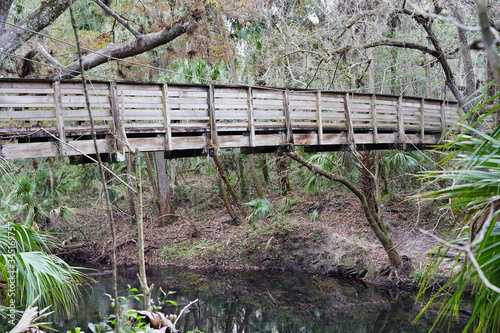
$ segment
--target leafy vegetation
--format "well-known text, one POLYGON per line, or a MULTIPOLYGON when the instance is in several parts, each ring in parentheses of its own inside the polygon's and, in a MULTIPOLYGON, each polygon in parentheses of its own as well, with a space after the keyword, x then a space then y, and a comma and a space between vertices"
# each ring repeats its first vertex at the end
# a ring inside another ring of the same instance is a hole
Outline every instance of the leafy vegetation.
MULTIPOLYGON (((426 194, 426 197, 444 199, 449 202, 447 206, 455 212, 456 220, 450 239, 443 242, 443 249, 436 262, 430 265, 422 284, 423 291, 431 285, 436 269, 442 261, 445 253, 452 249, 458 250, 454 269, 459 272, 450 272, 451 278, 438 292, 435 297, 444 297, 439 320, 443 320, 446 315, 457 315, 462 297, 470 291, 475 295, 475 306, 464 332, 471 330, 475 332, 494 331, 500 330, 500 255, 500 224, 499 220, 500 208, 500 125, 489 134, 470 126, 462 125, 465 132, 445 147, 449 149, 446 155, 448 169, 426 174, 430 178, 447 181, 450 185, 442 189, 426 194)), ((497 111, 500 106, 495 106, 483 116, 479 118, 478 122, 497 111)))

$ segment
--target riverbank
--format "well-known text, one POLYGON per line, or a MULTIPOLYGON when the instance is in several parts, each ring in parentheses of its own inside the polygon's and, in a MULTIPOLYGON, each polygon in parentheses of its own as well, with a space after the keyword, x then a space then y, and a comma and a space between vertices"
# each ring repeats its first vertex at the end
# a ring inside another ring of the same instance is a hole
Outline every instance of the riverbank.
MULTIPOLYGON (((152 197, 146 195, 145 247, 147 265, 218 271, 239 270, 277 270, 359 278, 380 282, 387 278, 387 256, 367 223, 356 198, 349 192, 337 191, 324 195, 305 195, 303 191, 294 190, 285 197, 267 197, 272 204, 271 214, 264 218, 244 221, 241 225, 234 225, 218 196, 191 196, 177 202, 175 218, 166 225, 160 225, 155 217, 152 197)), ((385 206, 383 216, 391 232, 395 246, 406 261, 402 285, 409 285, 416 281, 424 269, 429 258, 427 253, 438 245, 434 239, 422 233, 420 228, 439 234, 446 229, 446 221, 439 210, 431 204, 405 200, 405 195, 401 194, 385 206)), ((78 235, 57 253, 71 263, 90 262, 109 266, 108 256, 110 241, 105 212, 94 208, 78 210, 70 234, 78 235)), ((118 265, 134 267, 137 263, 136 227, 123 212, 117 215, 117 241, 118 265)))

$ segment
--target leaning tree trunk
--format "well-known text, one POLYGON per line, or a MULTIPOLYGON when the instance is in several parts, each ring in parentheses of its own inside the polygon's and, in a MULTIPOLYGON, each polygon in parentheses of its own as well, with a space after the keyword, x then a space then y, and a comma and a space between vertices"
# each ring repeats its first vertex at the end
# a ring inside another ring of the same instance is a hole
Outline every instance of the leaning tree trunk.
POLYGON ((225 186, 227 190, 230 194, 232 196, 233 200, 242 216, 244 217, 246 216, 246 212, 241 202, 229 180, 225 171, 224 167, 222 163, 217 155, 213 155, 213 159, 217 169, 217 171, 225 186))
POLYGON ((393 243, 390 235, 387 230, 383 225, 378 215, 373 213, 373 212, 377 210, 370 206, 370 199, 358 188, 345 177, 326 172, 326 171, 313 164, 308 162, 295 153, 287 153, 288 156, 306 167, 313 172, 334 181, 342 184, 348 188, 359 200, 367 221, 374 232, 377 238, 381 243, 388 256, 391 269, 390 278, 394 278, 399 279, 399 275, 403 267, 403 263, 401 258, 393 243))
POLYGON ((253 154, 250 154, 246 157, 248 157, 249 167, 256 191, 259 198, 265 198, 265 194, 261 184, 258 177, 255 165, 255 160, 253 154))

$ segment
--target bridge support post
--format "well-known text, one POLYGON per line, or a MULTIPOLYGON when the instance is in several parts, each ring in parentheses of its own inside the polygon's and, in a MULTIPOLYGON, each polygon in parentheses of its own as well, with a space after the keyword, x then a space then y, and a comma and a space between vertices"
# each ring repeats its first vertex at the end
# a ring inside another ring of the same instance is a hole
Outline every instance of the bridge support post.
POLYGON ((170 198, 168 175, 166 171, 166 165, 163 151, 154 151, 154 157, 157 174, 158 194, 158 205, 160 216, 160 222, 163 226, 168 222, 171 213, 170 198))
POLYGON ((64 120, 62 106, 62 99, 61 94, 60 81, 56 81, 53 83, 55 110, 59 140, 58 144, 59 152, 60 156, 66 156, 67 154, 66 147, 65 142, 66 144, 66 139, 64 125, 64 120))
POLYGON ((376 96, 377 95, 373 94, 371 96, 370 105, 372 121, 373 131, 373 141, 374 145, 379 143, 378 136, 378 132, 377 113, 376 100, 376 96))
POLYGON ((114 134, 117 138, 116 143, 116 149, 122 151, 123 151, 125 146, 126 140, 126 136, 125 131, 123 125, 122 118, 118 103, 118 98, 117 91, 116 82, 112 81, 111 80, 109 88, 110 93, 109 95, 111 108, 111 112, 113 117, 114 130, 114 134))
POLYGON ((215 147, 216 152, 219 148, 219 142, 217 128, 216 124, 215 105, 214 89, 213 85, 210 84, 207 93, 208 107, 210 123, 210 141, 209 146, 215 147))
POLYGON ((316 120, 317 124, 317 144, 322 146, 323 142, 323 127, 322 114, 321 95, 321 91, 318 90, 316 93, 316 110, 317 116, 316 120))
POLYGON ((402 95, 400 95, 398 99, 397 106, 397 115, 398 133, 397 144, 398 148, 405 150, 406 148, 405 132, 402 105, 402 95))
POLYGON ((285 121, 286 131, 286 135, 285 142, 288 143, 293 144, 294 142, 292 127, 291 110, 290 106, 289 93, 288 89, 285 89, 283 93, 283 102, 285 121))
POLYGON ((347 130, 347 139, 349 147, 349 150, 353 150, 354 147, 355 149, 355 142, 353 125, 352 121, 351 116, 349 101, 349 93, 344 94, 344 110, 346 122, 347 130))
POLYGON ((422 98, 420 101, 420 109, 419 107, 420 115, 420 140, 422 144, 424 143, 425 135, 425 100, 422 98))
POLYGON ((168 92, 168 84, 164 83, 163 85, 162 83, 162 98, 163 110, 162 108, 165 133, 165 148, 170 151, 173 150, 172 142, 171 123, 170 111, 169 107, 168 92))
POLYGON ((255 127, 254 118, 253 97, 253 92, 252 87, 248 87, 247 92, 247 102, 248 120, 249 142, 250 147, 255 147, 255 127))

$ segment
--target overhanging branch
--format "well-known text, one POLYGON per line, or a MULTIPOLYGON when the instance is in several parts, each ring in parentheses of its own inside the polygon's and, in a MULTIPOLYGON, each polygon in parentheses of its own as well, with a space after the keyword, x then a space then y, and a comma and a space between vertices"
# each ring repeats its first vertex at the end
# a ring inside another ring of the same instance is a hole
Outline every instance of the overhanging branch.
POLYGON ((129 25, 127 21, 117 14, 110 8, 100 0, 94 0, 94 2, 100 6, 104 11, 114 18, 128 30, 138 39, 142 38, 142 34, 140 33, 134 28, 130 25, 129 25))
MULTIPOLYGON (((185 33, 191 24, 197 24, 185 17, 173 23, 173 24, 166 29, 160 32, 156 32, 144 35, 140 39, 136 39, 118 44, 112 44, 82 58, 83 69, 88 70, 110 61, 117 59, 122 59, 137 55, 151 50, 161 45, 166 44, 185 33)), ((54 79, 69 79, 77 76, 80 72, 80 66, 78 61, 75 62, 66 67, 61 74, 57 74, 52 77, 54 79)))

